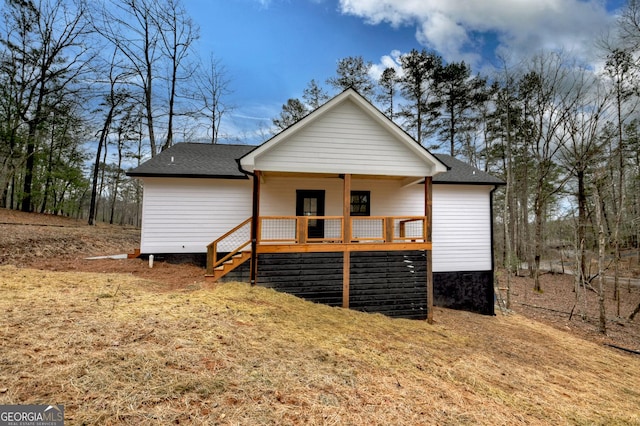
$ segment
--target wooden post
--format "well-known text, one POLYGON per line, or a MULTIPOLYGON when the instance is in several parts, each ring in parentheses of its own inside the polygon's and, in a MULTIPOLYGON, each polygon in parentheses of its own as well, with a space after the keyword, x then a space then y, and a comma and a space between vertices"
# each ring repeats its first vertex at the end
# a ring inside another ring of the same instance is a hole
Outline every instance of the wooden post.
MULTIPOLYGON (((432 254, 432 250, 426 250, 426 258, 427 266, 426 264, 427 296, 427 320, 431 325, 433 322, 433 273, 432 254)), ((425 216, 427 217, 426 224, 426 233, 427 241, 431 243, 432 241, 432 177, 428 175, 425 179, 425 216)))
POLYGON ((342 307, 346 309, 350 308, 349 307, 350 299, 350 253, 347 249, 343 253, 343 303, 342 307))
POLYGON ((260 187, 261 173, 259 170, 255 170, 253 176, 253 186, 252 209, 251 234, 250 282, 251 286, 255 286, 257 283, 257 248, 259 232, 259 220, 260 187))
POLYGON ((385 240, 386 243, 393 243, 394 239, 394 218, 392 217, 385 217, 384 220, 383 226, 384 230, 384 234, 383 236, 385 240))
MULTIPOLYGON (((351 224, 350 220, 351 192, 351 174, 344 174, 343 197, 343 243, 348 244, 351 242, 351 224)), ((350 278, 350 252, 346 248, 343 252, 343 308, 349 308, 350 278)))
POLYGON ((213 275, 214 271, 214 267, 213 266, 215 262, 214 258, 215 254, 215 252, 212 244, 207 245, 207 257, 206 274, 209 275, 213 275))
POLYGON ((350 220, 351 190, 351 174, 344 174, 343 191, 343 225, 344 229, 343 242, 346 243, 351 243, 351 224, 350 220))
POLYGON ((307 240, 308 228, 308 218, 305 216, 298 216, 297 219, 297 244, 306 244, 307 240))

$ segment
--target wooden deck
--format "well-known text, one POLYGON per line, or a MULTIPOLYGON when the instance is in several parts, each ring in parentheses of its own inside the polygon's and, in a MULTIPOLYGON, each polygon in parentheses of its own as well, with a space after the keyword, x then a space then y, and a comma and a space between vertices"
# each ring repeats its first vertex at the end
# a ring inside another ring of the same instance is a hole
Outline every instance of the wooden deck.
MULTIPOLYGON (((426 274, 418 288, 424 289, 424 309, 413 301, 409 302, 420 318, 425 314, 428 320, 432 321, 432 291, 430 269, 431 246, 428 216, 350 216, 346 218, 342 216, 262 216, 255 220, 249 218, 208 246, 207 259, 207 277, 215 281, 247 261, 251 261, 251 284, 256 285, 258 258, 290 254, 307 255, 317 253, 337 254, 341 258, 340 262, 330 262, 334 269, 339 264, 342 280, 340 293, 344 309, 350 307, 350 298, 351 272, 359 269, 351 266, 352 255, 359 253, 365 256, 374 257, 373 253, 393 252, 401 256, 402 252, 412 254, 423 252, 426 274), (223 257, 217 258, 223 252, 223 257)), ((371 273, 367 281, 377 280, 383 288, 389 287, 389 274, 385 272, 377 276, 370 267, 371 273)), ((303 268, 300 264, 291 277, 298 277, 303 268)), ((399 296, 385 303, 398 304, 399 296)), ((411 283, 412 289, 417 287, 411 283)))
POLYGON ((431 242, 427 240, 427 218, 422 216, 368 216, 350 217, 348 227, 343 226, 345 222, 343 216, 274 216, 272 217, 260 217, 257 246, 257 253, 298 252, 341 252, 366 251, 431 250, 431 242), (309 223, 316 225, 319 221, 323 232, 321 236, 309 236, 309 223))
MULTIPOLYGON (((350 216, 346 228, 343 216, 262 216, 258 221, 256 253, 292 253, 386 251, 431 250, 432 244, 427 238, 428 232, 426 216, 350 216), (322 235, 309 235, 309 224, 316 226, 320 224, 322 235)), ((214 271, 219 268, 239 253, 251 251, 251 219, 249 218, 208 246, 207 265, 207 275, 214 275, 214 271), (218 258, 219 253, 227 253, 224 257, 218 258)))

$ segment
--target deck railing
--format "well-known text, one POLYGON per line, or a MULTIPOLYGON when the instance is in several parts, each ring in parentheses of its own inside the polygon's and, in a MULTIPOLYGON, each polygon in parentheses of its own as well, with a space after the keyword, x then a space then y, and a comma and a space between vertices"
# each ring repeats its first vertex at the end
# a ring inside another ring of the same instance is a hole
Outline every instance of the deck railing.
POLYGON ((248 249, 251 242, 251 218, 249 218, 207 246, 207 275, 213 274, 214 269, 237 254, 248 249), (219 252, 223 253, 227 252, 229 253, 220 259, 217 257, 219 252))
MULTIPOLYGON (((360 248, 371 247, 371 243, 382 249, 378 244, 411 243, 430 243, 427 239, 427 218, 423 216, 351 216, 349 226, 349 235, 345 236, 344 218, 340 216, 261 216, 258 225, 257 245, 269 246, 273 249, 283 246, 291 246, 287 250, 291 251, 292 246, 320 243, 326 248, 333 244, 347 244, 354 248, 357 244, 360 248)), ((240 253, 249 251, 251 244, 251 217, 207 246, 207 274, 211 275, 216 268, 240 253), (227 253, 223 257, 218 258, 219 253, 227 253)), ((321 245, 314 248, 320 249, 321 245)))
POLYGON ((354 243, 365 242, 372 243, 427 242, 427 225, 426 216, 350 216, 350 235, 345 237, 344 217, 340 216, 262 216, 260 219, 258 244, 301 244, 322 242, 327 243, 354 243))

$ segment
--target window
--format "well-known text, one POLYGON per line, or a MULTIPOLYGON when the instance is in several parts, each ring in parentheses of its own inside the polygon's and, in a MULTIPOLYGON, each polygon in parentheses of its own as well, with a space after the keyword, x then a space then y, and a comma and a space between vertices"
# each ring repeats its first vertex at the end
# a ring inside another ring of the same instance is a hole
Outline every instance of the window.
POLYGON ((351 201, 350 212, 351 216, 370 216, 370 191, 351 191, 351 201))

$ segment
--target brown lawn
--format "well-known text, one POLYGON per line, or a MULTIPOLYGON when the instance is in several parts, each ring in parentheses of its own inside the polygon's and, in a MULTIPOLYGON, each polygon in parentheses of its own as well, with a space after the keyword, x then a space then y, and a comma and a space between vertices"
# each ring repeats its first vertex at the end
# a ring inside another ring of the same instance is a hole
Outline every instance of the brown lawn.
MULTIPOLYGON (((87 255, 124 253, 136 247, 138 231, 113 227, 92 228, 78 222, 62 220, 57 226, 42 226, 51 218, 37 215, 21 219, 12 212, 0 218, 0 324, 0 404, 65 404, 65 424, 286 424, 473 425, 552 424, 640 424, 640 357, 607 347, 603 343, 634 344, 633 332, 618 340, 605 340, 593 333, 594 325, 577 317, 570 322, 557 312, 565 308, 557 305, 544 309, 544 299, 566 285, 554 280, 539 299, 532 299, 526 282, 515 284, 514 310, 531 309, 525 317, 520 312, 489 317, 437 308, 434 323, 394 319, 308 303, 267 289, 239 284, 205 285, 201 269, 192 266, 157 263, 152 271, 140 260, 85 261, 87 255)), ((613 318, 610 326, 637 331, 637 324, 613 318)))

